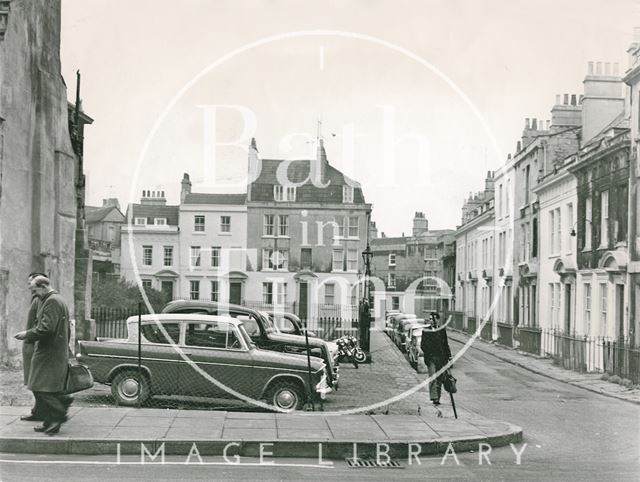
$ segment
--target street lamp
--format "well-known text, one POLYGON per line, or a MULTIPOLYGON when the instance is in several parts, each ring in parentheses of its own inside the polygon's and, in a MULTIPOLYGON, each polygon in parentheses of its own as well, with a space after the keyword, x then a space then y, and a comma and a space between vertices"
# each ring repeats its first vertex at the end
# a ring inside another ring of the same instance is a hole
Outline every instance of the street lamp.
POLYGON ((362 257, 364 262, 365 273, 364 284, 364 295, 360 303, 359 316, 360 345, 367 357, 367 362, 371 362, 370 349, 370 328, 371 318, 370 314, 371 302, 370 282, 371 270, 371 261, 373 257, 373 253, 370 248, 368 241, 366 247, 362 253, 362 257))

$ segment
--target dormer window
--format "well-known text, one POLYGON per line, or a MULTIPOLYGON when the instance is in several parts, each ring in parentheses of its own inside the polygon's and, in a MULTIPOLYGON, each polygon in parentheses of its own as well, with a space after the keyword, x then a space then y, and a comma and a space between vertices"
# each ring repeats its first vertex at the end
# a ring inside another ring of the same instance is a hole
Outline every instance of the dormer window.
POLYGON ((134 224, 137 226, 146 226, 147 224, 147 219, 144 217, 136 217, 134 221, 134 224))
POLYGON ((157 225, 165 225, 167 224, 166 219, 167 218, 154 218, 154 224, 157 225))
POLYGON ((274 200, 282 202, 284 201, 293 202, 296 200, 296 186, 290 186, 274 185, 274 200))
POLYGON ((353 203, 354 195, 354 189, 352 186, 348 185, 344 185, 343 188, 342 199, 343 203, 353 203))

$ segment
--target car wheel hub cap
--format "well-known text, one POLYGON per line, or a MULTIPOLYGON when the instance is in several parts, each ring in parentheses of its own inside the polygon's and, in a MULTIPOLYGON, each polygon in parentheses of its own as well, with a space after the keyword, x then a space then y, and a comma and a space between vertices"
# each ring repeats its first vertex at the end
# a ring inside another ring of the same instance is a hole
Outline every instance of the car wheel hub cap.
POLYGON ((137 396, 138 392, 139 386, 137 381, 132 379, 127 379, 122 383, 121 387, 121 391, 124 396, 128 398, 132 398, 137 396))
POLYGON ((295 394, 287 390, 288 391, 282 391, 278 393, 276 397, 277 405, 282 408, 287 409, 291 408, 295 406, 296 398, 295 394))

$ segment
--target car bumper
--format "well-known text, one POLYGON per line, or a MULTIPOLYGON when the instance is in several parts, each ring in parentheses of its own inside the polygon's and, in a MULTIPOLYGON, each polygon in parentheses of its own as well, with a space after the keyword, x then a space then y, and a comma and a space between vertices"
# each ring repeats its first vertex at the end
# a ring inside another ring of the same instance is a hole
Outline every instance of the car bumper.
MULTIPOLYGON (((327 381, 326 375, 323 375, 320 381, 316 384, 315 389, 316 394, 318 395, 320 399, 325 399, 327 394, 333 392, 332 388, 328 386, 327 381)), ((337 381, 333 382, 336 383, 337 381)))

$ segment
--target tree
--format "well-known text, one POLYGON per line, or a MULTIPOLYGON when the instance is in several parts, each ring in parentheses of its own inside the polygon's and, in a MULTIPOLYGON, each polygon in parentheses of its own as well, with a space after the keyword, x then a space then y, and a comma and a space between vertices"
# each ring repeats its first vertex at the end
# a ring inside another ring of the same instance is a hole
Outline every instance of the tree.
MULTIPOLYGON (((111 276, 100 276, 93 280, 92 287, 92 307, 99 307, 128 308, 135 308, 139 302, 143 301, 138 285, 124 279, 111 276)), ((159 312, 167 301, 163 293, 152 288, 145 288, 145 293, 154 311, 159 312)))

